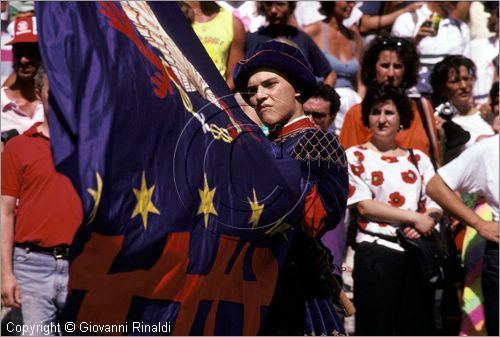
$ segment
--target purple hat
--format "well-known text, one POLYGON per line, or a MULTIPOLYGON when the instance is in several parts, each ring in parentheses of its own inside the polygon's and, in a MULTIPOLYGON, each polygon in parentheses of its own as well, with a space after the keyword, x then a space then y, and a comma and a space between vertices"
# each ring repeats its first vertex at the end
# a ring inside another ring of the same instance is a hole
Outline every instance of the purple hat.
POLYGON ((310 65, 303 53, 298 49, 288 44, 272 40, 257 45, 250 53, 249 57, 238 62, 234 69, 233 78, 236 88, 242 95, 246 99, 244 94, 247 90, 248 80, 255 72, 261 68, 267 68, 274 69, 287 79, 297 91, 301 92, 301 100, 304 102, 313 94, 317 87, 317 82, 310 65))

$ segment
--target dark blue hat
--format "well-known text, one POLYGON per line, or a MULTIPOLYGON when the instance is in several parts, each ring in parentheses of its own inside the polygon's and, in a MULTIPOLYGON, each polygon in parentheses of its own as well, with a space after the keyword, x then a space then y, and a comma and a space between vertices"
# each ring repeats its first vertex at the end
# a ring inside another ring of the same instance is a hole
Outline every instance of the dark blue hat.
POLYGON ((303 103, 313 94, 317 87, 316 79, 312 72, 312 68, 303 53, 298 49, 288 44, 272 40, 257 45, 250 53, 249 57, 238 62, 233 72, 233 78, 236 88, 242 95, 245 99, 247 88, 248 80, 259 68, 267 68, 274 69, 281 75, 288 80, 297 91, 301 92, 301 99, 303 103))

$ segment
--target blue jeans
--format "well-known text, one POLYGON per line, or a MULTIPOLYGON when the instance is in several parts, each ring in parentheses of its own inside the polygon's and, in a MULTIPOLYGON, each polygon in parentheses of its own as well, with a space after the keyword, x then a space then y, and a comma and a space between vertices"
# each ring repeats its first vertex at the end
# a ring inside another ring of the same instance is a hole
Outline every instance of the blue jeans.
MULTIPOLYGON (((17 280, 20 291, 22 313, 24 326, 30 325, 39 329, 43 329, 42 325, 49 326, 57 324, 57 318, 59 311, 63 308, 67 295, 68 273, 68 260, 56 259, 52 256, 34 252, 28 252, 24 249, 15 246, 13 256, 13 260, 14 274, 17 280)), ((46 334, 47 330, 43 331, 27 331, 26 335, 59 335, 58 331, 53 328, 46 334)))

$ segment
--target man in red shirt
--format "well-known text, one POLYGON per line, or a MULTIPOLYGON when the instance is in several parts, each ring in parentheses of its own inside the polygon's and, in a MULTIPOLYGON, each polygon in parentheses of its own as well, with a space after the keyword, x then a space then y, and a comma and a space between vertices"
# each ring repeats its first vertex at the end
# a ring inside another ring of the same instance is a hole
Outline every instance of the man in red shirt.
MULTIPOLYGON (((1 220, 2 232, 1 268, 2 276, 1 298, 3 307, 21 307, 24 324, 35 328, 22 333, 36 335, 58 334, 59 330, 56 324, 58 311, 62 308, 66 299, 68 276, 68 266, 69 246, 83 217, 81 202, 69 179, 55 171, 50 148, 50 134, 47 120, 48 106, 48 82, 43 70, 40 70, 35 79, 43 104, 45 115, 45 122, 35 124, 24 133, 7 143, 2 154, 1 220)), ((15 326, 7 326, 7 330, 15 330, 15 326)))

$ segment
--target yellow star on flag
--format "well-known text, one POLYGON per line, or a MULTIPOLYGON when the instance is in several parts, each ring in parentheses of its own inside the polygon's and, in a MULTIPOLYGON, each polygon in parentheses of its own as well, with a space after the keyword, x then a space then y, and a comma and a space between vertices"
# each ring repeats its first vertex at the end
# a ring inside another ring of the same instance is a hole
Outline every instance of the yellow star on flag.
POLYGON ((91 196, 94 201, 94 205, 92 210, 89 216, 87 223, 88 224, 92 223, 95 219, 97 211, 101 198, 103 188, 103 184, 102 179, 99 173, 97 171, 96 174, 97 186, 95 190, 91 188, 88 188, 87 191, 91 196))
POLYGON ((204 185, 203 190, 199 189, 199 194, 201 199, 201 203, 197 213, 197 215, 203 214, 204 216, 205 228, 209 227, 208 226, 208 218, 210 214, 217 216, 218 214, 214 207, 213 200, 215 194, 216 188, 210 189, 208 183, 207 175, 205 173, 204 178, 204 185))
POLYGON ((248 201, 252 210, 252 213, 249 222, 250 223, 252 224, 252 228, 255 228, 257 225, 264 208, 264 204, 259 204, 257 198, 255 189, 253 189, 253 200, 251 200, 248 196, 248 201))
POLYGON ((139 214, 141 214, 143 222, 144 228, 146 231, 147 227, 148 217, 148 213, 158 214, 159 216, 160 212, 159 211, 152 202, 151 199, 154 191, 155 185, 149 188, 147 187, 146 183, 145 172, 143 171, 141 182, 141 186, 140 190, 134 188, 133 191, 137 199, 137 204, 133 212, 131 219, 135 217, 139 214))
POLYGON ((288 223, 284 222, 284 218, 281 218, 268 230, 264 233, 267 235, 271 237, 277 234, 282 234, 288 242, 287 232, 292 228, 288 223))

